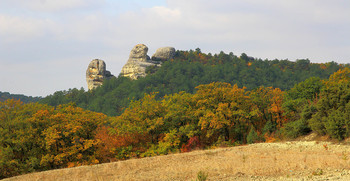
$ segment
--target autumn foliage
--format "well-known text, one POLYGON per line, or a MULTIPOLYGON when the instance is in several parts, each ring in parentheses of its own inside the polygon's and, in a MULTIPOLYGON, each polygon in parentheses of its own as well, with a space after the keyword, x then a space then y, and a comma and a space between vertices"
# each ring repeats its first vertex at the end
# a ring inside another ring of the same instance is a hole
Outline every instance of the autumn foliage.
POLYGON ((100 141, 95 139, 94 130, 100 125, 104 124, 107 120, 107 116, 102 114, 84 110, 73 105, 62 105, 55 108, 50 106, 43 105, 35 103, 29 104, 24 104, 19 101, 13 100, 9 100, 0 103, 1 110, 0 115, 1 121, 0 134, 0 177, 2 178, 28 172, 67 167, 100 163, 97 159, 96 151, 100 141))
MULTIPOLYGON (((278 88, 262 86, 252 90, 227 83, 218 82, 197 86, 195 93, 178 92, 159 98, 156 93, 146 94, 140 100, 133 100, 120 116, 109 117, 104 114, 85 110, 78 107, 73 103, 61 105, 55 107, 36 103, 25 104, 17 100, 8 100, 0 103, 0 179, 26 173, 51 169, 70 167, 108 162, 138 157, 145 157, 180 152, 186 152, 196 149, 210 148, 220 146, 231 146, 249 143, 262 142, 272 142, 283 137, 296 137, 314 131, 320 134, 326 134, 334 138, 341 140, 350 136, 349 112, 350 108, 350 69, 345 68, 335 73, 327 80, 312 78, 296 85, 291 90, 282 91, 278 88)), ((204 61, 208 61, 205 56, 197 51, 198 58, 204 61)))

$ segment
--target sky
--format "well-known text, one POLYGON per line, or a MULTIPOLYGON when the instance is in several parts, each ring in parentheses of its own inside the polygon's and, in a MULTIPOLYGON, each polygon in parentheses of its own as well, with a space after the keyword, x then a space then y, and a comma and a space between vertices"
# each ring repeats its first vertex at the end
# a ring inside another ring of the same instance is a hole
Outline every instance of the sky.
POLYGON ((338 63, 350 63, 350 0, 214 0, 73 0, 0 0, 0 91, 31 96, 47 96, 57 91, 83 87, 87 91, 87 84, 85 78, 85 72, 90 61, 97 58, 105 61, 109 71, 118 76, 123 66, 127 62, 130 51, 136 44, 142 43, 148 46, 150 56, 160 47, 171 46, 179 50, 187 50, 199 48, 205 53, 233 52, 237 56, 243 53, 256 58, 267 59, 287 59, 293 61, 306 58, 315 63, 321 63, 334 61, 338 63))

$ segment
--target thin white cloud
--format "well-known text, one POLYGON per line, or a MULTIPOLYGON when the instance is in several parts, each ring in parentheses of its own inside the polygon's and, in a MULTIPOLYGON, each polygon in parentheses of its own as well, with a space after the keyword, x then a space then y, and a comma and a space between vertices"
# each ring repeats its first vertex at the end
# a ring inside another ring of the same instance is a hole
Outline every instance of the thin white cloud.
POLYGON ((171 9, 166 7, 156 6, 156 7, 151 8, 145 12, 147 13, 151 13, 151 15, 161 18, 165 21, 178 21, 181 16, 181 12, 177 9, 171 9))
POLYGON ((0 2, 0 5, 4 7, 13 8, 13 7, 20 8, 22 8, 17 10, 27 10, 39 12, 57 12, 75 9, 80 9, 93 7, 105 2, 105 0, 29 0, 12 0, 10 1, 4 1, 0 2))
POLYGON ((8 68, 0 72, 0 77, 8 77, 8 82, 2 83, 1 91, 9 91, 15 93, 25 93, 29 95, 44 95, 51 94, 55 90, 59 90, 82 86, 86 87, 85 76, 85 70, 89 62, 96 57, 106 61, 108 70, 117 76, 127 60, 131 49, 135 44, 144 43, 149 47, 149 56, 158 48, 164 46, 173 46, 178 49, 187 50, 199 47, 204 52, 219 53, 219 51, 232 52, 237 55, 244 52, 251 56, 266 59, 289 59, 308 58, 314 62, 335 61, 341 63, 350 63, 350 10, 350 1, 346 0, 247 0, 190 0, 169 0, 165 3, 157 5, 157 1, 146 1, 155 4, 155 6, 145 5, 145 1, 135 0, 131 2, 106 0, 13 0, 9 1, 0 1, 0 65, 8 68), (7 76, 19 71, 24 75, 7 76), (15 81, 19 82, 15 88, 9 84, 15 81), (37 87, 41 87, 40 92, 36 91, 37 87), (25 69, 29 63, 31 69, 25 69), (25 91, 20 90, 22 84, 25 91))
POLYGON ((0 36, 3 42, 1 43, 9 42, 9 43, 26 41, 30 39, 35 39, 45 34, 45 30, 49 27, 52 22, 49 20, 36 19, 31 17, 18 17, 14 16, 2 15, 0 13, 0 36))

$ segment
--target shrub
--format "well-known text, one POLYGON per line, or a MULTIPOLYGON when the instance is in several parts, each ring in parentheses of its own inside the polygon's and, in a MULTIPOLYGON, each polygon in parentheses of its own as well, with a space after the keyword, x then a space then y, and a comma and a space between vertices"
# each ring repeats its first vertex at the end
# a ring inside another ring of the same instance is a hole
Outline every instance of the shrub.
POLYGON ((197 181, 206 181, 208 176, 208 173, 207 173, 203 171, 199 171, 197 174, 197 181))
POLYGON ((309 126, 308 125, 307 121, 303 119, 301 119, 299 120, 285 124, 285 126, 282 130, 283 135, 289 138, 296 138, 300 136, 308 134, 311 130, 309 126))
POLYGON ((178 133, 176 129, 174 129, 165 135, 165 136, 162 141, 159 142, 158 145, 154 145, 152 144, 150 148, 144 153, 140 156, 146 157, 148 156, 165 155, 169 153, 178 151, 179 145, 180 145, 180 141, 178 136, 177 133, 178 133))
POLYGON ((333 138, 340 140, 343 140, 345 136, 346 132, 345 118, 343 113, 341 111, 337 110, 337 111, 331 113, 325 123, 326 132, 333 138))
POLYGON ((181 148, 181 152, 188 152, 198 147, 201 147, 200 144, 198 136, 194 136, 192 137, 188 140, 187 144, 183 144, 181 148))
POLYGON ((132 152, 132 148, 133 150, 132 146, 128 146, 124 147, 118 147, 114 149, 113 150, 114 153, 116 153, 115 158, 118 160, 125 160, 131 158, 132 152))
POLYGON ((253 127, 251 127, 249 134, 247 136, 247 143, 249 144, 259 142, 263 140, 263 138, 258 135, 256 131, 255 131, 253 127))
POLYGON ((316 131, 315 132, 320 135, 325 135, 326 133, 326 131, 324 121, 325 123, 327 119, 326 117, 322 117, 318 116, 319 113, 314 114, 316 115, 316 116, 309 120, 309 125, 312 131, 316 131))
POLYGON ((277 130, 277 125, 276 123, 269 120, 265 125, 263 129, 263 133, 265 134, 266 133, 270 134, 277 130))

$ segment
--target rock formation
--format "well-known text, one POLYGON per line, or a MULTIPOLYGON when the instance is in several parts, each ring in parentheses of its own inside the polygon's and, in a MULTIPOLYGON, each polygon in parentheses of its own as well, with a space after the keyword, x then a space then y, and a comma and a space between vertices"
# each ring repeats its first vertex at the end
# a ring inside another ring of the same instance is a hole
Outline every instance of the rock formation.
POLYGON ((155 53, 153 54, 152 59, 152 60, 157 61, 164 61, 174 58, 175 54, 175 48, 171 47, 164 47, 157 49, 155 53))
POLYGON ((152 56, 152 61, 147 54, 148 50, 147 46, 143 44, 138 44, 131 50, 128 61, 127 62, 123 67, 121 71, 121 75, 127 77, 129 77, 134 80, 140 77, 145 77, 146 75, 146 68, 150 66, 161 66, 161 61, 165 61, 170 59, 174 57, 175 53, 175 48, 171 47, 165 47, 157 49, 156 53, 152 56))
POLYGON ((86 80, 88 85, 88 89, 91 90, 97 87, 102 85, 104 79, 109 78, 113 76, 110 72, 106 70, 106 65, 104 61, 103 60, 95 59, 91 61, 86 71, 86 80))
POLYGON ((127 61, 134 61, 143 62, 147 62, 148 55, 147 57, 148 47, 146 45, 142 44, 139 44, 135 46, 131 51, 129 55, 129 60, 127 61))
MULTIPOLYGON (((128 61, 123 67, 121 71, 121 76, 129 77, 134 80, 140 77, 146 77, 146 68, 150 66, 161 66, 161 63, 165 61, 173 58, 175 54, 175 48, 171 47, 167 47, 159 48, 152 57, 152 61, 147 54, 148 50, 147 46, 143 44, 138 44, 131 50, 128 61)), ((88 89, 91 90, 97 87, 102 85, 104 80, 113 76, 110 72, 106 70, 106 65, 104 61, 97 59, 93 59, 90 63, 86 71, 86 80, 88 85, 88 89)))
POLYGON ((148 49, 147 45, 142 44, 138 44, 131 50, 128 61, 127 62, 123 67, 121 71, 121 75, 127 77, 129 77, 134 80, 139 78, 140 77, 145 77, 146 75, 146 68, 150 66, 158 66, 159 64, 158 62, 154 62, 150 60, 149 56, 147 55, 148 49))

